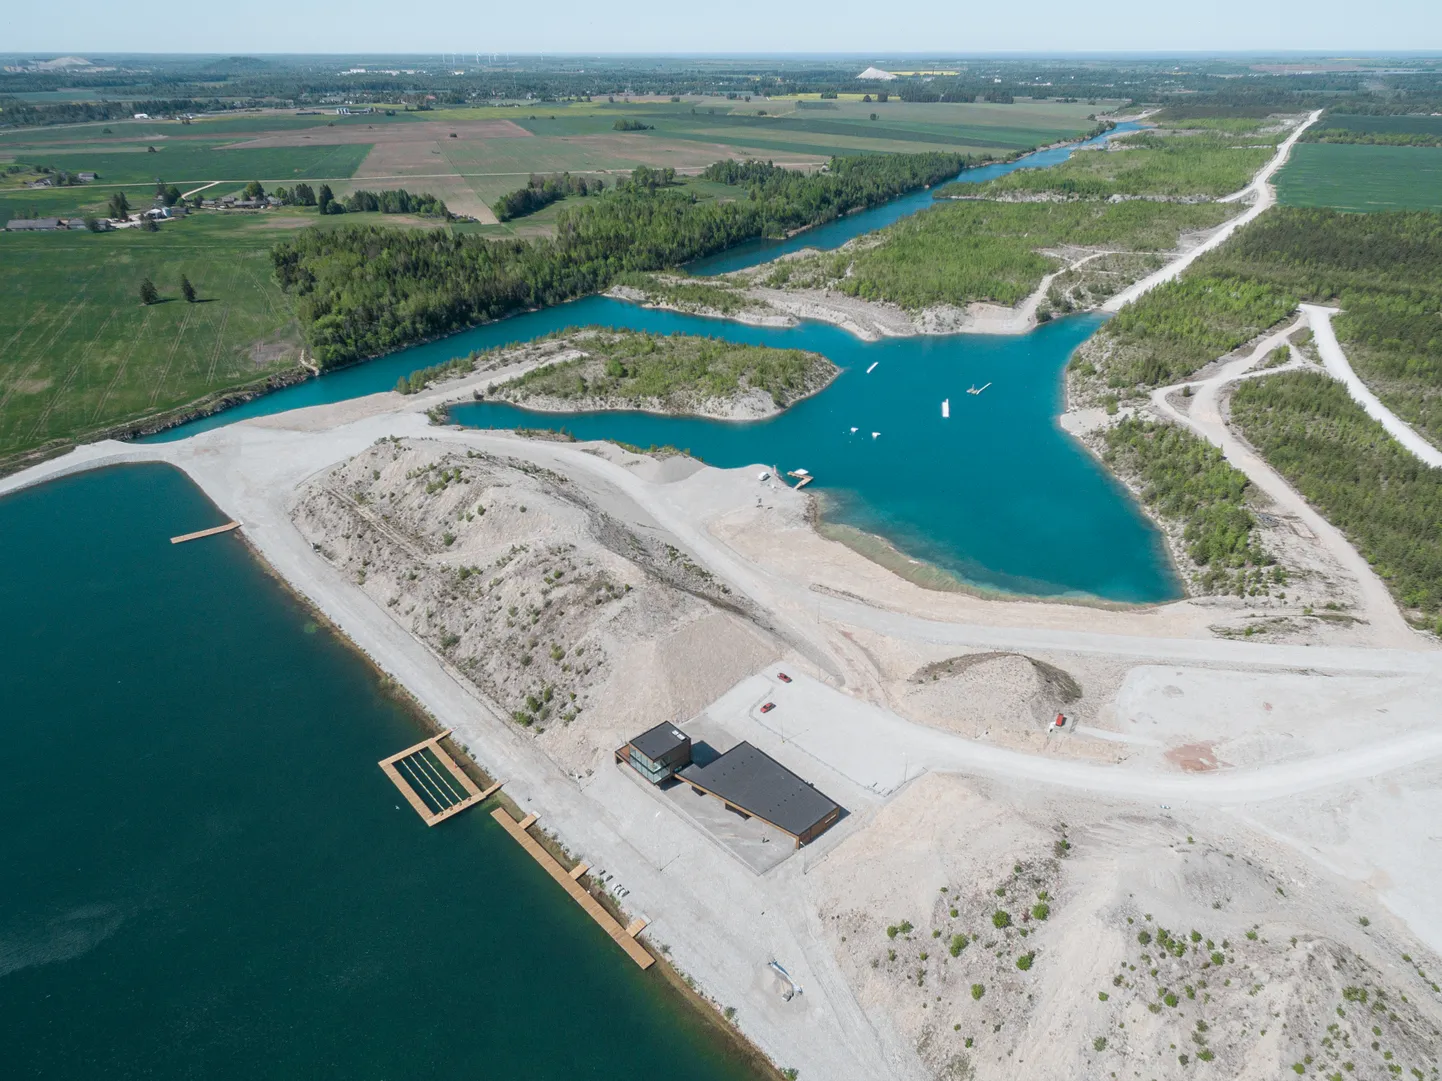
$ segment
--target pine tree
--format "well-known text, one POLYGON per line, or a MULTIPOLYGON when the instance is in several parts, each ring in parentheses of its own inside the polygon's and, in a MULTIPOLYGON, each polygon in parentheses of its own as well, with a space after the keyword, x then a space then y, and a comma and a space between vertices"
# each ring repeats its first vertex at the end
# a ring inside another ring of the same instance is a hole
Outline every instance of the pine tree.
POLYGON ((196 291, 186 275, 182 275, 180 282, 180 290, 187 304, 196 302, 196 291))
POLYGON ((109 216, 115 219, 128 220, 129 214, 129 206, 127 197, 123 191, 116 191, 109 199, 109 216))
POLYGON ((154 284, 149 277, 143 279, 139 289, 139 294, 142 304, 149 305, 157 303, 159 299, 159 294, 154 284))

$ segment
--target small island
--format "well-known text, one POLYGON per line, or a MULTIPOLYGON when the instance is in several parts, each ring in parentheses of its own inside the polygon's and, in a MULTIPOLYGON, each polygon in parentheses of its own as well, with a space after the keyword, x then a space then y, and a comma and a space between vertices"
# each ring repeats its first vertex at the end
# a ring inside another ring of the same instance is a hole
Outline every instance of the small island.
POLYGON ((490 389, 486 397, 544 411, 640 410, 732 420, 753 420, 774 416, 793 403, 822 391, 840 372, 829 359, 814 352, 739 344, 719 339, 687 335, 664 335, 592 327, 564 332, 549 343, 556 359, 490 389))

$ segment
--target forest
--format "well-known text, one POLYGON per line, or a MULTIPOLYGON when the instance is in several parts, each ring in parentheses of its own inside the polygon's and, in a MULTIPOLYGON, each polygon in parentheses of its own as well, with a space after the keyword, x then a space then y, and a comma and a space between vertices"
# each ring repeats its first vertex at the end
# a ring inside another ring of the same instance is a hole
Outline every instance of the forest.
POLYGON ((1185 568, 1204 593, 1241 592, 1256 586, 1258 569, 1274 565, 1274 559, 1261 548, 1254 535, 1256 521, 1246 505, 1250 485, 1244 475, 1227 462, 1221 450, 1178 426, 1128 417, 1104 431, 1103 460, 1119 475, 1135 481, 1143 501, 1162 517, 1182 521, 1184 546, 1195 567, 1185 568))
POLYGON ((1117 314, 1073 363, 1096 366, 1114 391, 1176 382, 1284 320, 1302 300, 1335 303, 1344 310, 1334 321, 1340 339, 1361 374, 1389 406, 1442 442, 1442 233, 1442 215, 1425 212, 1350 214, 1324 209, 1278 207, 1196 262, 1179 280, 1153 290, 1117 314))
POLYGON ((1343 532, 1371 564, 1403 608, 1422 615, 1427 625, 1442 633, 1442 487, 1442 470, 1430 469, 1397 443, 1351 399, 1342 383, 1316 372, 1287 372, 1241 383, 1231 398, 1231 418, 1245 436, 1312 505, 1343 532))
POLYGON ((439 231, 405 231, 366 227, 328 231, 310 230, 277 244, 271 255, 278 282, 293 296, 303 332, 319 365, 336 365, 384 352, 521 310, 546 306, 606 288, 620 273, 670 268, 755 237, 783 235, 956 174, 961 164, 960 155, 930 153, 834 159, 828 172, 761 177, 747 197, 732 201, 704 200, 682 187, 613 191, 560 211, 555 239, 493 241, 439 231))
POLYGON ((1004 198, 1010 196, 1042 194, 1078 199, 1106 199, 1114 196, 1219 197, 1241 189, 1272 155, 1276 135, 1227 136, 1210 134, 1161 136, 1143 133, 1118 136, 1115 150, 1091 149, 1079 151, 1052 169, 1021 169, 981 185, 959 184, 945 186, 939 193, 942 197, 1004 198))
POLYGON ((1168 251, 1175 247, 1180 231, 1214 227, 1234 212, 1216 204, 1182 204, 1145 201, 1105 202, 1015 202, 959 200, 942 204, 901 220, 852 248, 778 263, 766 283, 773 286, 830 287, 867 300, 884 300, 914 311, 937 304, 961 305, 983 300, 1011 307, 1027 297, 1046 274, 1062 265, 1060 260, 1039 250, 1052 245, 1104 247, 1121 251, 1168 251))
POLYGON ((604 182, 599 178, 589 179, 583 176, 573 176, 568 172, 543 176, 532 173, 526 187, 501 195, 492 206, 498 220, 504 222, 533 213, 555 202, 572 195, 584 197, 593 194, 598 194, 604 189, 604 182))

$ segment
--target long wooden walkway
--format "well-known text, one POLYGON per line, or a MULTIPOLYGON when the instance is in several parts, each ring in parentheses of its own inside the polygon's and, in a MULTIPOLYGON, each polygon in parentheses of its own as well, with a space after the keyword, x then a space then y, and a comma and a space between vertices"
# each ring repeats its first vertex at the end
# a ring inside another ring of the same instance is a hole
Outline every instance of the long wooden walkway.
POLYGON ((536 815, 529 815, 518 824, 504 808, 498 807, 492 811, 492 816, 551 876, 625 951, 644 970, 655 964, 655 958, 634 938, 646 925, 646 920, 637 918, 625 929, 577 880, 587 868, 579 864, 577 871, 569 872, 534 839, 526 832, 526 828, 536 820, 536 815))
POLYGON ((218 526, 169 538, 172 544, 176 544, 232 531, 240 527, 240 522, 232 521, 218 526))
POLYGON ((433 826, 488 798, 501 788, 503 782, 497 781, 482 792, 438 743, 452 732, 448 729, 439 734, 382 760, 378 764, 428 826, 433 826), (438 773, 434 764, 424 756, 429 752, 446 774, 438 773), (438 808, 433 811, 421 795, 421 790, 438 808), (457 795, 456 786, 466 794, 463 798, 457 795))

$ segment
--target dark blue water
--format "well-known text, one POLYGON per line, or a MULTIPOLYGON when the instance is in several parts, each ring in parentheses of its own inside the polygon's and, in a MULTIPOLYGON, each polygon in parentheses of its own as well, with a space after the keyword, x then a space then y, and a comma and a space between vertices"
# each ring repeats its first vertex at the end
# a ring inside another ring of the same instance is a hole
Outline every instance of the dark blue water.
MULTIPOLYGON (((1061 320, 1021 337, 963 335, 920 337, 866 343, 828 324, 804 323, 794 328, 761 328, 640 307, 605 297, 591 297, 486 325, 315 379, 154 436, 149 441, 175 440, 242 419, 389 390, 403 376, 468 352, 524 342, 567 327, 591 324, 652 332, 710 335, 733 341, 819 351, 845 370, 825 392, 765 423, 741 424, 630 413, 540 416, 500 405, 463 406, 453 414, 459 422, 486 427, 565 427, 581 438, 612 438, 642 446, 672 444, 723 467, 762 463, 788 470, 803 466, 818 476, 809 490, 826 494, 828 518, 884 537, 912 557, 932 563, 975 585, 1034 595, 1088 595, 1126 602, 1157 602, 1181 593, 1161 540, 1124 490, 1060 429, 1062 370, 1072 351, 1100 324, 1094 315, 1061 320), (950 399, 952 419, 941 419, 942 399, 950 399), (994 384, 978 397, 964 391, 989 382, 994 384)), ((925 191, 807 233, 807 243, 843 243, 855 222, 870 214, 873 229, 931 202, 925 191)), ((962 175, 975 181, 1020 167, 1054 164, 1073 150, 1068 146, 962 175)), ((775 256, 776 249, 748 256, 750 263, 775 256)))
MULTIPOLYGON (((900 197, 882 205, 857 212, 802 232, 786 239, 759 239, 734 246, 722 253, 692 262, 685 269, 695 276, 712 276, 746 268, 806 248, 830 250, 866 233, 882 228, 933 205, 933 189, 924 189, 900 197)), ((1120 123, 1110 132, 1082 142, 1035 152, 1008 163, 1000 163, 963 170, 954 180, 965 183, 981 183, 1023 168, 1045 168, 1064 162, 1077 148, 1102 144, 1112 135, 1140 129, 1139 123, 1120 123)))
POLYGON ((429 830, 375 764, 421 738, 411 716, 383 691, 376 672, 287 593, 233 534, 173 547, 167 537, 222 521, 220 513, 183 474, 166 466, 132 466, 70 476, 0 500, 0 754, 10 764, 0 801, 0 1078, 161 1081, 464 1081, 481 1077, 533 1081, 633 1081, 655 1075, 658 1046, 668 1053, 665 1076, 676 1081, 758 1081, 762 1074, 739 1060, 653 970, 643 973, 479 807, 429 830))

